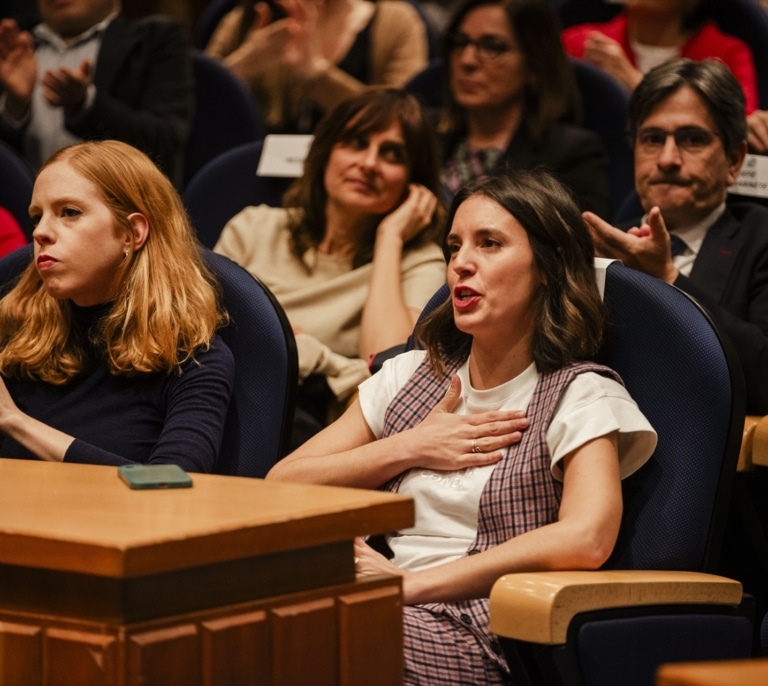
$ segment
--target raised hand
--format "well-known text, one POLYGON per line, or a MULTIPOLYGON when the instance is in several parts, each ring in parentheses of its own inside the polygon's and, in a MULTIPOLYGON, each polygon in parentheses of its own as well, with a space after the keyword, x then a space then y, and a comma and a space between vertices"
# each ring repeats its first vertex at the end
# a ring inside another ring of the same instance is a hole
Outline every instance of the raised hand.
POLYGON ((633 227, 626 232, 614 227, 591 212, 583 212, 583 218, 593 237, 596 253, 601 256, 621 260, 625 265, 644 272, 663 280, 668 283, 673 283, 679 273, 673 264, 670 249, 670 239, 660 209, 654 206, 648 214, 647 221, 639 227, 633 227))
POLYGON ((585 41, 584 58, 597 66, 629 90, 633 90, 642 79, 642 74, 629 60, 620 44, 612 39, 596 31, 589 34, 585 41))
POLYGON ((257 2, 254 7, 256 18, 255 22, 242 44, 233 52, 224 59, 225 64, 241 79, 248 83, 273 68, 282 61, 282 56, 298 28, 295 21, 290 17, 273 21, 272 12, 266 2, 257 2))
POLYGON ((756 110, 747 116, 748 132, 748 143, 751 151, 758 154, 768 154, 768 111, 764 110, 756 110))
POLYGON ((293 28, 290 41, 286 45, 282 55, 282 60, 295 74, 309 78, 322 73, 328 69, 330 62, 322 49, 322 37, 319 28, 320 15, 324 8, 324 0, 282 0, 283 6, 293 21, 293 28))
POLYGON ((437 207, 437 197, 425 187, 418 184, 409 184, 407 197, 400 205, 380 222, 377 232, 377 236, 392 235, 397 236, 404 244, 420 231, 429 224, 437 207))
POLYGON ((519 442, 529 422, 523 411, 503 410, 464 415, 454 414, 461 401, 461 382, 458 376, 454 376, 446 395, 433 409, 422 423, 410 430, 420 445, 420 455, 419 466, 440 471, 453 471, 470 467, 496 463, 503 457, 505 448, 519 442))
POLYGON ((63 67, 47 71, 43 74, 41 82, 44 97, 53 107, 62 107, 67 116, 74 116, 81 110, 85 102, 88 87, 92 82, 92 63, 88 60, 84 60, 77 69, 70 69, 63 67))
POLYGON ((28 109, 37 78, 37 61, 35 56, 33 39, 30 33, 20 31, 15 21, 10 19, 2 19, 0 23, 0 85, 7 94, 7 107, 10 114, 16 118, 21 118, 28 109))

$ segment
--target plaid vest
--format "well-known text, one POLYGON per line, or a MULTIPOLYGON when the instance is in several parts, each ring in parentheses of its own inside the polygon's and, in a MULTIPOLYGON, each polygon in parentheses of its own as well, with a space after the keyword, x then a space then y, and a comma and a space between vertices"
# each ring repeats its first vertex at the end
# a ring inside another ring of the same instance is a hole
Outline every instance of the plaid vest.
MULTIPOLYGON (((546 434, 556 407, 565 389, 577 374, 592 371, 608 376, 622 383, 618 374, 609 368, 595 363, 585 362, 571 364, 556 371, 541 374, 526 412, 530 424, 519 443, 508 448, 504 457, 493 471, 481 494, 476 538, 467 551, 469 555, 484 551, 522 533, 557 521, 563 485, 552 477, 550 466, 551 458, 546 440, 546 434)), ((448 366, 444 375, 436 376, 426 358, 392 400, 385 413, 384 436, 401 432, 420 423, 447 392, 451 376, 464 363, 460 361, 448 366)), ((463 628, 476 634, 492 657, 503 662, 498 644, 488 632, 488 598, 448 603, 429 603, 421 606, 435 613, 451 617, 463 628)), ((397 492, 405 472, 382 486, 383 490, 397 492)))

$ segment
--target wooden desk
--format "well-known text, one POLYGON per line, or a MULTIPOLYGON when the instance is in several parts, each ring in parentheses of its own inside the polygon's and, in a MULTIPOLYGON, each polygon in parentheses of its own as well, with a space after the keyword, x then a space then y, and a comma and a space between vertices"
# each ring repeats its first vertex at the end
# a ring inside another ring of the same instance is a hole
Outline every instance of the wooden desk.
POLYGON ((363 490, 275 483, 254 479, 194 474, 194 488, 157 491, 132 491, 118 478, 116 468, 0 459, 0 686, 96 684, 179 686, 246 684, 393 684, 402 680, 401 590, 399 580, 388 577, 355 577, 352 544, 354 536, 389 531, 413 524, 413 503, 408 497, 363 490))

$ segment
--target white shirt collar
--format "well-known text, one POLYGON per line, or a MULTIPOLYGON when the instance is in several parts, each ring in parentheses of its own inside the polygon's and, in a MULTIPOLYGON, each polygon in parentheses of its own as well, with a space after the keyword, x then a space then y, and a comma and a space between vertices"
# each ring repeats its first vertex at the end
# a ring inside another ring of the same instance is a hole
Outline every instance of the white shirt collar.
MULTIPOLYGON (((688 247, 694 254, 698 254, 706 234, 709 229, 721 216, 725 210, 725 201, 724 201, 714 209, 700 221, 694 224, 675 228, 669 232, 675 235, 685 242, 688 247)), ((644 224, 647 220, 647 213, 642 220, 644 224)))
POLYGON ((51 27, 44 23, 39 24, 33 28, 33 33, 37 39, 44 42, 61 51, 87 41, 106 30, 107 26, 117 17, 118 12, 113 12, 103 20, 91 27, 81 34, 73 39, 66 41, 59 36, 51 27))

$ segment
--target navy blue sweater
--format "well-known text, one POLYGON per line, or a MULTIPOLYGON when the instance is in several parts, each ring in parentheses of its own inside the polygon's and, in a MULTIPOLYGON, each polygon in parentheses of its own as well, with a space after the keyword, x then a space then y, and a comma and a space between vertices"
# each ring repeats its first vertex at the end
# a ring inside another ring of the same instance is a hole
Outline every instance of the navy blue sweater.
MULTIPOLYGON (((218 454, 229 401, 234 381, 234 362, 231 350, 216 336, 209 351, 196 353, 196 362, 187 362, 180 373, 112 376, 103 358, 94 352, 90 370, 63 386, 11 378, 5 380, 11 396, 21 411, 76 438, 66 452, 64 461, 111 465, 135 463, 174 463, 191 472, 211 472, 218 454)), ((0 457, 35 459, 34 455, 14 440, 0 434, 0 457)))

